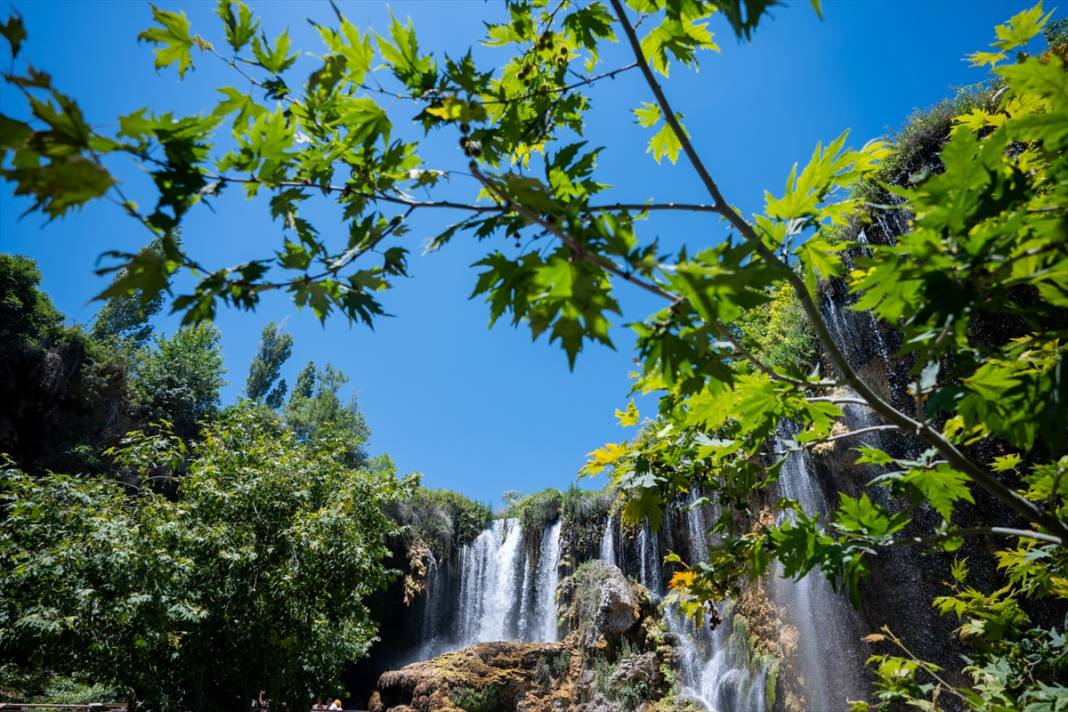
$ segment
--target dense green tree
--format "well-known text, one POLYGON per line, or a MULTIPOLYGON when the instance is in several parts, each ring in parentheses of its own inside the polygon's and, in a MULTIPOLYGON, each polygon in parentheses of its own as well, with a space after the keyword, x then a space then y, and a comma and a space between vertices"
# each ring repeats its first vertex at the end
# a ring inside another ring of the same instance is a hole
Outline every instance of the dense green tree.
POLYGON ((274 322, 270 322, 264 327, 256 356, 251 363, 246 383, 246 395, 250 400, 263 403, 273 409, 281 408, 287 389, 285 379, 280 377, 280 371, 282 366, 292 353, 293 339, 292 335, 281 332, 274 322))
MULTIPOLYGON (((254 409, 236 408, 208 427, 192 455, 175 497, 165 497, 147 489, 132 497, 122 485, 105 478, 79 479, 57 474, 35 479, 7 467, 0 474, 0 659, 17 668, 91 677, 132 693, 154 710, 231 710, 240 708, 268 680, 273 698, 295 709, 308 709, 313 695, 335 689, 342 664, 361 658, 374 638, 375 627, 364 602, 387 581, 385 537, 396 529, 384 512, 411 488, 387 469, 353 470, 342 463, 330 439, 302 445, 273 419, 254 409)), ((188 455, 180 438, 134 434, 117 456, 125 466, 153 471, 163 459, 183 459, 188 455)))
POLYGON ((370 429, 358 407, 355 394, 345 400, 339 395, 340 389, 350 380, 346 375, 329 364, 319 369, 310 361, 298 375, 296 383, 285 408, 286 423, 302 441, 312 441, 326 437, 334 438, 344 450, 345 461, 355 467, 367 462, 366 445, 370 437, 370 429))
POLYGON ((176 433, 185 438, 193 438, 198 432, 200 422, 218 409, 224 372, 223 361, 219 344, 220 334, 213 325, 204 324, 178 329, 172 337, 157 336, 154 340, 154 347, 138 351, 131 381, 132 404, 139 422, 147 423, 159 420, 170 421, 176 433))
POLYGON ((62 316, 39 287, 41 275, 34 261, 23 256, 0 253, 0 348, 5 349, 3 362, 8 363, 14 349, 38 346, 62 325, 62 316))
POLYGON ((30 472, 40 472, 49 468, 80 472, 99 469, 99 445, 107 445, 127 427, 125 367, 118 355, 94 341, 79 328, 64 326, 62 316, 39 287, 40 275, 34 262, 22 256, 0 254, 0 360, 5 366, 0 382, 0 452, 5 453, 30 472))

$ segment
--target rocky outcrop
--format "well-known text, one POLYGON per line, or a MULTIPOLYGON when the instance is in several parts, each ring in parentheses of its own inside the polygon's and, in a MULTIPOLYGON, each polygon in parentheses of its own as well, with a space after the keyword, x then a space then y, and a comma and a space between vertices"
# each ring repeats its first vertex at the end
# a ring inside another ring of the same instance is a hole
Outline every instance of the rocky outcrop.
POLYGON ((370 712, 504 712, 603 712, 626 710, 676 709, 670 696, 670 673, 674 652, 662 627, 661 616, 651 596, 641 585, 628 581, 616 567, 589 561, 558 587, 559 625, 566 637, 559 643, 492 642, 479 644, 382 674, 369 703, 370 712))
POLYGON ((579 567, 575 573, 560 584, 557 594, 560 632, 574 639, 575 644, 588 652, 604 651, 613 657, 625 645, 634 650, 642 650, 654 647, 660 626, 660 617, 654 599, 644 587, 628 580, 617 567, 597 561, 590 561, 579 567))
POLYGON ((449 653, 429 661, 413 663, 399 670, 387 672, 382 675, 369 703, 369 712, 446 712, 462 710, 466 712, 487 712, 498 710, 522 710, 526 712, 571 708, 573 686, 563 684, 570 676, 573 652, 565 643, 537 643, 498 642, 476 644, 457 652, 449 653))

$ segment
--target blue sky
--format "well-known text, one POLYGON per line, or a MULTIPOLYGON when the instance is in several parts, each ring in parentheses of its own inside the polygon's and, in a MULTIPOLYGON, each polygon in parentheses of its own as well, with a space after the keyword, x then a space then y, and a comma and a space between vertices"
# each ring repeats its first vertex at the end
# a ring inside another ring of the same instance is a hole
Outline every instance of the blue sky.
MULTIPOLYGON (((614 332, 618 350, 587 348, 571 372, 561 350, 502 324, 489 331, 487 306, 467 299, 476 278, 470 265, 493 246, 458 237, 445 250, 421 257, 421 244, 448 215, 418 216, 408 237, 411 276, 383 298, 392 318, 379 321, 374 331, 333 318, 322 327, 310 312, 297 310, 283 295, 268 296, 254 314, 223 309, 218 318, 228 372, 224 402, 238 398, 263 324, 283 320, 297 343, 285 371, 290 383, 305 361, 329 362, 345 371, 373 430, 372 451, 390 453, 402 472, 421 470, 426 485, 458 489, 478 499, 497 501, 502 491, 568 486, 590 449, 624 436, 614 425, 613 409, 625 405, 632 356, 630 332, 620 326, 614 332)), ((823 22, 801 0, 774 10, 748 46, 736 42, 721 18, 711 23, 723 52, 704 56, 700 74, 676 68, 665 86, 728 200, 751 212, 760 206, 764 188, 779 191, 792 162, 806 160, 816 142, 829 140, 848 127, 855 146, 899 126, 913 110, 931 105, 957 88, 984 79, 983 71, 969 68, 961 57, 990 43, 994 25, 1027 6, 1019 1, 824 0, 823 22)), ((30 34, 23 53, 79 102, 92 124, 113 129, 115 117, 144 106, 187 114, 212 109, 218 85, 242 86, 239 77, 210 57, 198 58, 196 70, 180 82, 173 70, 154 72, 150 46, 137 44, 136 35, 151 23, 147 2, 16 2, 30 34)), ((36 215, 18 219, 29 204, 13 198, 9 184, 0 186, 0 250, 31 256, 40 263, 44 288, 73 322, 89 323, 98 305, 88 300, 106 285, 92 273, 99 253, 107 249, 136 249, 147 233, 104 201, 49 225, 36 215)), ((595 87, 586 139, 607 147, 599 164, 599 179, 612 184, 613 199, 706 201, 688 164, 658 166, 644 152, 647 132, 634 124, 630 110, 651 97, 634 72, 595 87)), ((218 267, 270 253, 282 238, 260 202, 248 202, 235 190, 221 199, 214 212, 198 207, 184 223, 184 244, 200 262, 218 267)), ((482 23, 504 15, 497 3, 437 1, 390 3, 394 15, 413 19, 423 47, 457 55, 482 38, 482 23)), ((330 24, 334 16, 327 2, 252 2, 271 38, 288 26, 296 48, 317 52, 321 46, 306 17, 330 24)), ((707 246, 723 237, 712 217, 658 218, 643 228, 669 245, 707 246)), ((162 2, 162 8, 186 10, 196 32, 224 45, 212 2, 162 2)), ((358 28, 386 30, 389 16, 385 2, 337 2, 358 28)), ((462 167, 454 135, 432 139, 423 155, 430 167, 462 167)), ((115 168, 129 194, 143 204, 152 202, 145 178, 129 168, 115 168)), ((660 305, 623 289, 624 322, 640 319, 660 305)), ((621 48, 606 53, 604 69, 629 63, 621 48)), ((314 210, 326 235, 334 212, 325 203, 314 210)), ((13 113, 20 104, 7 88, 0 89, 0 106, 13 113)), ((406 106, 388 106, 397 124, 412 113, 406 106)), ((488 64, 502 56, 480 47, 475 56, 488 64)), ((473 186, 450 186, 453 196, 474 196, 473 186)), ((157 326, 169 333, 178 320, 167 316, 157 326)), ((396 129, 415 137, 414 126, 396 129)))

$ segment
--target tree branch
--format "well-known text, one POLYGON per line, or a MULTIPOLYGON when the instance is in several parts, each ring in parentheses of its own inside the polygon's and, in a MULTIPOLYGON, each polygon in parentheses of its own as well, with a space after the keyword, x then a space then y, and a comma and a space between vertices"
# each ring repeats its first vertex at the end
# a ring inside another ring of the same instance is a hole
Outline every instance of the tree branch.
POLYGON ((929 537, 913 537, 912 541, 919 544, 927 544, 965 536, 977 535, 1000 536, 1031 539, 1054 544, 1062 544, 1061 540, 1056 536, 1035 531, 1015 528, 994 526, 990 527, 974 527, 955 530, 929 537))
MULTIPOLYGON (((208 181, 216 181, 222 184, 230 183, 243 184, 260 184, 266 187, 292 187, 305 188, 381 201, 412 208, 450 209, 476 213, 501 213, 508 209, 503 205, 482 205, 444 200, 419 200, 380 192, 372 193, 355 190, 347 186, 334 184, 325 185, 304 180, 289 180, 279 181, 268 185, 255 178, 246 178, 209 174, 203 174, 203 178, 208 181)), ((719 211, 712 205, 696 203, 631 203, 617 202, 613 203, 586 206, 583 210, 589 212, 612 212, 616 211, 643 212, 696 212, 715 213, 719 211)))
POLYGON ((858 405, 870 407, 870 404, 865 400, 859 398, 841 397, 832 396, 828 397, 811 397, 806 399, 809 403, 816 402, 827 402, 837 404, 845 404, 858 405))
POLYGON ((783 269, 828 357, 844 379, 871 407, 890 423, 912 432, 932 446, 952 465, 1027 521, 1056 533, 1062 546, 1068 543, 1068 526, 998 481, 930 426, 899 411, 881 397, 860 378, 834 340, 816 304, 802 279, 764 243, 753 227, 725 201, 720 190, 694 148, 645 57, 638 39, 620 0, 610 0, 641 71, 661 110, 662 115, 680 143, 683 150, 721 215, 740 233, 755 252, 768 263, 783 269))
POLYGON ((898 430, 899 428, 894 425, 885 424, 881 425, 869 426, 846 432, 833 435, 817 440, 804 443, 798 448, 794 450, 782 451, 778 451, 771 453, 774 455, 788 455, 792 452, 822 444, 855 437, 873 432, 877 432, 889 430, 898 430))
MULTIPOLYGON (((632 272, 620 268, 613 262, 597 254, 589 252, 584 246, 578 243, 557 224, 547 220, 538 213, 523 205, 510 200, 478 167, 477 162, 472 161, 470 167, 471 172, 490 194, 500 201, 502 208, 513 210, 521 216, 529 223, 541 227, 564 242, 578 258, 583 259, 618 277, 674 304, 680 303, 683 299, 652 282, 648 282, 634 276, 632 272)), ((756 368, 775 380, 788 383, 798 388, 834 386, 839 384, 833 383, 804 381, 781 374, 761 361, 758 357, 747 349, 727 327, 717 320, 710 318, 707 322, 719 338, 730 343, 736 352, 756 368)))

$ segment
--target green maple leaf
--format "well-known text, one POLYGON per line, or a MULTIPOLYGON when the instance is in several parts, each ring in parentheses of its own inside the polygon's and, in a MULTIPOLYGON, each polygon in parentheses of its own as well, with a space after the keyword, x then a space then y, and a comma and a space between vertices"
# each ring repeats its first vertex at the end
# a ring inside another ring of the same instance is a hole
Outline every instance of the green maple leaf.
POLYGON ((193 66, 191 51, 194 46, 209 50, 212 45, 198 35, 190 36, 190 24, 184 12, 174 12, 162 10, 152 4, 153 19, 161 26, 147 29, 138 35, 139 40, 162 46, 155 50, 155 66, 157 70, 176 63, 180 78, 184 76, 185 72, 193 66))

